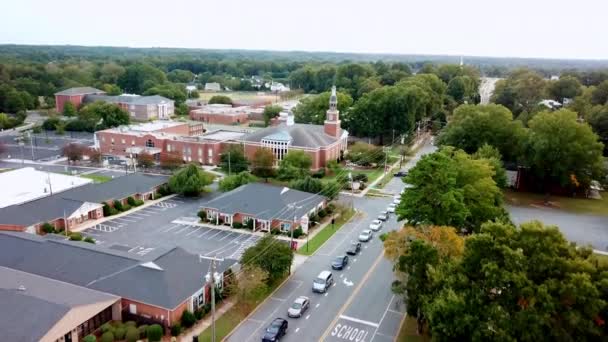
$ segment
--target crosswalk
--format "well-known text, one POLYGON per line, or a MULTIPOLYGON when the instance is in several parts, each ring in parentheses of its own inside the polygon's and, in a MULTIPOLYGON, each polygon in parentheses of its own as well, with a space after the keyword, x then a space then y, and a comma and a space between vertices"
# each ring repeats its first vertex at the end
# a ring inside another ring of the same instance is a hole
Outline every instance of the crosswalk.
POLYGON ((178 206, 179 205, 169 200, 167 201, 165 201, 154 203, 153 206, 161 208, 165 208, 167 209, 174 208, 178 206))
POLYGON ((93 227, 89 228, 90 229, 94 230, 108 233, 113 232, 119 229, 119 227, 117 227, 105 224, 98 224, 93 227))

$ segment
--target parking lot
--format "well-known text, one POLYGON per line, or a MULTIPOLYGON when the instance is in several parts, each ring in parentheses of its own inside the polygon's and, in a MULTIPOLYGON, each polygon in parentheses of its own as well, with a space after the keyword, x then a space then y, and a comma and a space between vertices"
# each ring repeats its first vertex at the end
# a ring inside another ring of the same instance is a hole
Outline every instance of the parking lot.
POLYGON ((175 197, 135 211, 124 216, 112 218, 83 231, 83 235, 93 237, 100 246, 144 256, 168 250, 176 246, 182 247, 192 253, 223 258, 239 259, 245 249, 255 244, 259 237, 236 229, 228 230, 219 229, 197 225, 198 217, 194 216, 203 201, 209 199, 188 199, 175 197))
POLYGON ((93 137, 91 133, 75 132, 67 132, 66 135, 60 136, 50 133, 32 134, 29 141, 26 141, 23 145, 19 145, 19 141, 14 140, 20 136, 14 135, 10 135, 0 136, 0 141, 6 147, 6 151, 0 157, 14 159, 22 159, 38 161, 49 161, 58 158, 61 154, 61 150, 66 144, 73 143, 78 143, 88 146, 93 144, 93 137))

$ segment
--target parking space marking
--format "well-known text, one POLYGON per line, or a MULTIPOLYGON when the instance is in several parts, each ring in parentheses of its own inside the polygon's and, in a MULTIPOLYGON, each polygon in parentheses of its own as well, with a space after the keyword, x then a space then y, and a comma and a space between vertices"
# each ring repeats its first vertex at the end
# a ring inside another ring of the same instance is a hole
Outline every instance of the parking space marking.
POLYGON ((191 232, 188 233, 184 236, 188 236, 197 232, 201 229, 203 228, 201 227, 197 227, 196 229, 191 232))
POLYGON ((217 230, 217 233, 207 238, 209 238, 210 239, 216 236, 222 232, 224 231, 221 230, 217 230))
POLYGON ((164 233, 168 232, 178 227, 180 227, 179 223, 174 225, 170 226, 167 228, 162 230, 161 232, 164 233))
POLYGON ((175 231, 174 234, 178 234, 192 227, 193 227, 195 226, 185 225, 187 226, 183 226, 185 227, 181 229, 175 231))
POLYGON ((129 214, 129 216, 137 216, 135 217, 141 216, 148 217, 152 215, 142 213, 138 211, 139 212, 134 212, 129 214))
POLYGON ((166 210, 166 208, 157 208, 151 207, 153 206, 157 206, 154 204, 151 206, 149 206, 146 208, 144 209, 153 211, 157 213, 158 213, 162 212, 166 210))
POLYGON ((124 221, 128 222, 133 223, 137 222, 139 220, 131 219, 126 219, 123 217, 116 217, 118 218, 114 218, 113 221, 120 221, 118 222, 124 221))
POLYGON ((177 204, 166 201, 162 201, 164 202, 158 202, 153 204, 153 206, 159 207, 165 209, 165 210, 170 208, 174 208, 178 206, 177 204))
POLYGON ((93 227, 88 229, 92 229, 104 232, 109 233, 113 232, 119 229, 118 227, 115 227, 103 224, 98 224, 93 227))
POLYGON ((204 228, 205 230, 204 232, 197 236, 197 238, 200 238, 209 233, 213 232, 215 230, 208 228, 204 228))
POLYGON ((233 234, 237 234, 233 232, 230 232, 230 233, 226 235, 219 239, 219 241, 222 241, 233 234))
POLYGON ((180 203, 185 203, 184 201, 178 200, 173 198, 168 200, 169 201, 180 203))
POLYGON ((148 214, 153 215, 157 214, 163 210, 157 210, 153 208, 147 207, 146 208, 140 209, 139 212, 144 212, 148 214))

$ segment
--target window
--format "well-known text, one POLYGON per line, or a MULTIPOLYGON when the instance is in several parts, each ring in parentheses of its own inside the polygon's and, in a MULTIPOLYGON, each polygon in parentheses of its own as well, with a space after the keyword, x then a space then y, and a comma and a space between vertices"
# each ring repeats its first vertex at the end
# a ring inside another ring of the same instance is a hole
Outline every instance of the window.
POLYGON ((114 138, 111 138, 111 144, 114 145, 114 138))
POLYGON ((210 159, 211 159, 211 158, 213 155, 213 150, 214 149, 210 148, 208 150, 208 155, 210 159))
POLYGON ((132 314, 137 314, 137 308, 135 304, 129 304, 129 312, 132 314))
POLYGON ((148 147, 153 147, 155 146, 154 142, 150 139, 149 138, 146 142, 145 146, 148 147))
POLYGON ((171 152, 172 149, 171 144, 167 144, 167 152, 171 152))
POLYGON ((289 223, 281 223, 281 226, 280 227, 281 231, 286 232, 290 231, 291 227, 291 224, 289 223))
POLYGON ((132 140, 131 143, 132 146, 136 145, 135 144, 135 140, 132 140))
POLYGON ((202 156, 202 149, 200 148, 198 148, 198 155, 201 156, 202 156))
POLYGON ((123 139, 125 138, 121 139, 121 144, 125 144, 125 139, 123 139))
POLYGON ((101 138, 102 142, 105 142, 105 136, 102 136, 101 138))

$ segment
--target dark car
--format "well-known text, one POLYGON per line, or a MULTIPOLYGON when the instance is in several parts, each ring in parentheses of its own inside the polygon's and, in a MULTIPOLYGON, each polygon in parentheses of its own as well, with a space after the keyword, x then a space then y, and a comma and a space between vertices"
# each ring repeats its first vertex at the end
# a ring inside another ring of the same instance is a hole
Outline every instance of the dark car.
POLYGON ((288 327, 288 321, 282 318, 275 318, 272 322, 266 329, 262 339, 263 342, 271 342, 278 341, 284 336, 286 332, 288 327))
POLYGON ((405 171, 399 171, 393 175, 396 177, 403 177, 407 176, 408 173, 405 171))
POLYGON ((348 256, 344 255, 336 257, 334 260, 333 260, 331 265, 333 269, 340 270, 342 270, 348 263, 348 256))
POLYGON ((347 250, 346 253, 350 255, 356 255, 360 252, 361 248, 361 243, 359 242, 353 242, 347 250))

